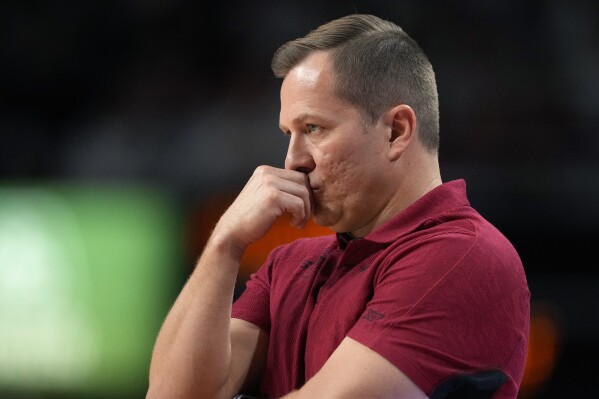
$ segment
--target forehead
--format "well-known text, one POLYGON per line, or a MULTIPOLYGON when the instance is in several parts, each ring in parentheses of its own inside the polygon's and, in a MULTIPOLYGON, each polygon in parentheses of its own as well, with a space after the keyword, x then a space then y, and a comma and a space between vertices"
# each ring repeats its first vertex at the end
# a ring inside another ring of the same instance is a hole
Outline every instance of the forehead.
POLYGON ((292 82, 297 85, 310 86, 314 86, 318 83, 320 78, 326 71, 326 61, 322 60, 321 62, 305 62, 300 64, 291 70, 290 71, 287 76, 287 81, 292 82))
POLYGON ((333 83, 332 66, 327 52, 315 52, 288 72, 283 81, 281 88, 281 106, 280 121, 281 125, 287 125, 300 115, 330 116, 341 114, 343 110, 351 106, 336 96, 333 83))
POLYGON ((290 69, 285 78, 285 80, 291 81, 292 80, 298 83, 311 84, 316 83, 323 74, 329 74, 332 70, 332 63, 328 52, 324 51, 315 51, 308 55, 302 61, 292 68, 290 69))

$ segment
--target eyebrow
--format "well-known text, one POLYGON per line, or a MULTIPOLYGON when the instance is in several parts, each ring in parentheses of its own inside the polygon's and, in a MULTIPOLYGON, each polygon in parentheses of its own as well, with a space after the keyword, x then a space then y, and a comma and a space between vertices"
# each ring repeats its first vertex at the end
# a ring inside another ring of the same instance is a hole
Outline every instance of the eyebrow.
MULTIPOLYGON (((302 113, 292 120, 292 125, 296 125, 301 124, 307 119, 316 117, 315 115, 307 113, 302 113)), ((280 123, 279 122, 279 128, 283 131, 285 131, 290 130, 280 123)))

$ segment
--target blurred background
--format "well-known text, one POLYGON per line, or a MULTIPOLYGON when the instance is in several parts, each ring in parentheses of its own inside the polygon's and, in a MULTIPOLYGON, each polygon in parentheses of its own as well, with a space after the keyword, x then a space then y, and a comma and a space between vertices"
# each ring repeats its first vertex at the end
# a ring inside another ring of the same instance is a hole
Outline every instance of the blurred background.
MULTIPOLYGON (((331 19, 351 13, 371 13, 396 22, 418 41, 436 69, 441 109, 441 163, 444 180, 466 178, 471 203, 512 241, 522 257, 532 294, 531 344, 521 398, 589 397, 596 391, 594 379, 599 366, 599 341, 597 248, 599 244, 599 7, 598 1, 480 1, 305 1, 219 2, 140 0, 32 1, 3 0, 0 4, 0 398, 139 398, 145 395, 151 350, 162 320, 190 272, 214 223, 259 164, 282 166, 287 142, 278 130, 279 82, 271 76, 270 59, 277 47, 331 19)), ((298 236, 284 221, 245 255, 236 295, 242 291, 244 279, 258 266, 271 247, 298 236)), ((312 224, 306 234, 329 233, 312 224)))

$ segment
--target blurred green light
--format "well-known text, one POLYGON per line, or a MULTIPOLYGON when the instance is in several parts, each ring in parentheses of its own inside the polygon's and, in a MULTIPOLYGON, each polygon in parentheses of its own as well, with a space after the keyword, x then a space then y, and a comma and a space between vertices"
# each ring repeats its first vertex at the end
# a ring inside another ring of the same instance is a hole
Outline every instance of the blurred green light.
POLYGON ((178 259, 178 216, 169 198, 151 189, 138 188, 57 186, 33 187, 0 187, 0 391, 39 391, 81 393, 85 392, 122 394, 142 392, 145 388, 152 345, 163 317, 175 294, 178 259))

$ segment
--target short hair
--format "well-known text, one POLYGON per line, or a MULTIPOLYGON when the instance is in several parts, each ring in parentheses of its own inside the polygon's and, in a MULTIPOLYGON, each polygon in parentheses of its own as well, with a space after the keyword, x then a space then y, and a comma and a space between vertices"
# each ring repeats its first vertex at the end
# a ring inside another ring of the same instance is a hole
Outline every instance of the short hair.
POLYGON ((413 108, 418 120, 420 141, 427 150, 437 152, 439 145, 439 122, 438 95, 434 71, 427 57, 417 43, 400 26, 372 15, 354 14, 331 21, 309 32, 306 36, 287 42, 277 49, 273 57, 271 67, 276 77, 284 78, 288 72, 303 61, 307 56, 316 51, 330 51, 334 75, 334 85, 336 94, 341 98, 356 106, 370 123, 374 124, 383 112, 398 104, 407 104, 413 108))

